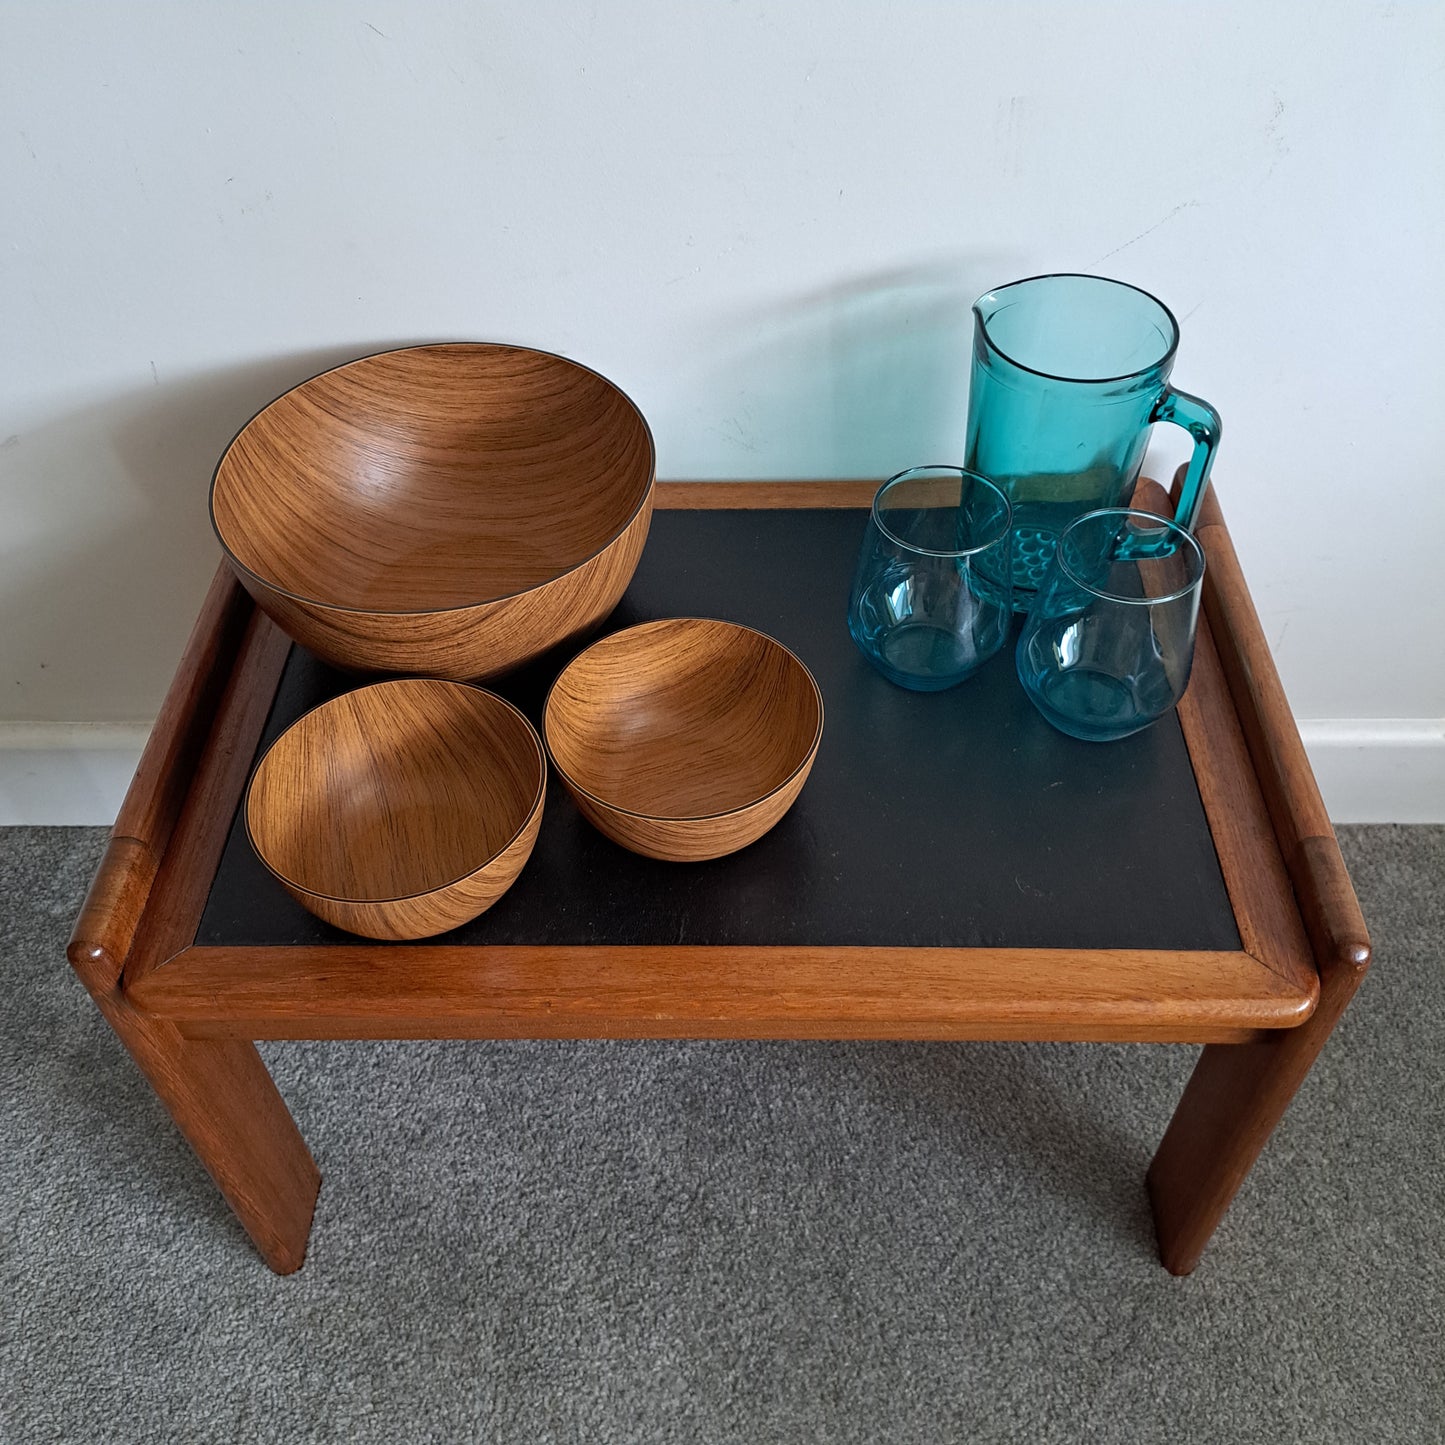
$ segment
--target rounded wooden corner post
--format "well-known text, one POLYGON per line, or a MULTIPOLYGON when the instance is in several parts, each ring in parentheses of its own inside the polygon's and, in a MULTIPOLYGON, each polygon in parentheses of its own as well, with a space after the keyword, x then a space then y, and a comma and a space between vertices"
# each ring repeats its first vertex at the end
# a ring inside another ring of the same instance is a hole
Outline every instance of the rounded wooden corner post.
POLYGON ((1161 1261, 1176 1276, 1192 1273, 1214 1231, 1359 986, 1372 958, 1368 931, 1251 600, 1213 489, 1205 499, 1195 528, 1208 557, 1204 601, 1238 715, 1266 800, 1320 977, 1320 1002, 1306 1023, 1248 1044, 1206 1044, 1147 1175, 1161 1261))
POLYGON ((224 1195, 267 1264, 279 1274, 291 1273, 302 1264, 320 1182, 319 1172, 253 1042, 185 1039, 174 1024, 147 1016, 126 998, 123 974, 184 797, 184 780, 209 734, 213 711, 252 608, 224 564, 216 575, 146 747, 70 939, 66 957, 106 1019, 224 1195))

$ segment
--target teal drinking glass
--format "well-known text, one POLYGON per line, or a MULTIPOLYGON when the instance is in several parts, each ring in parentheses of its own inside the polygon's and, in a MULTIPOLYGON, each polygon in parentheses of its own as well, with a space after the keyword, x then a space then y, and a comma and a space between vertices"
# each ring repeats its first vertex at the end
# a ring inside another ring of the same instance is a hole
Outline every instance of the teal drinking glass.
POLYGON ((1007 499, 990 480, 956 467, 930 466, 903 471, 884 484, 874 499, 850 597, 849 630, 857 646, 883 675, 899 686, 918 691, 937 691, 961 682, 1001 648, 1010 630, 1012 607, 1009 559, 1011 512, 1007 499))
POLYGON ((1195 441, 1173 520, 1190 529, 1207 484, 1220 433, 1220 418, 1211 406, 1168 385, 1180 334, 1174 316, 1164 304, 1139 288, 1097 276, 1058 273, 1019 281, 987 293, 974 304, 975 331, 964 465, 994 479, 1008 496, 1014 511, 1013 560, 1016 610, 1026 610, 1066 525, 1089 510, 1125 506, 1132 494, 1153 421, 1170 421, 1187 429, 1195 441))
POLYGON ((1089 512, 1065 528, 1052 563, 1035 596, 1016 650, 1017 671, 1028 696, 1046 719, 1063 732, 1088 741, 1113 741, 1143 729, 1176 705, 1189 682, 1205 557, 1197 541, 1184 529, 1151 513, 1126 508, 1089 512))

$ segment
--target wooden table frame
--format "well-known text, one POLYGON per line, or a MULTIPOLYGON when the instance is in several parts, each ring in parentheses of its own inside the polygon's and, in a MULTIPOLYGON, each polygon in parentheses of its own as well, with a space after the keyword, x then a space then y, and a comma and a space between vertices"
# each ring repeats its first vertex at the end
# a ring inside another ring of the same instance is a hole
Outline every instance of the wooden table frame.
MULTIPOLYGON (((1243 945, 1239 952, 1008 949, 407 947, 405 969, 390 967, 391 945, 231 949, 192 943, 290 644, 223 567, 211 586, 73 932, 68 960, 209 1171, 270 1268, 286 1274, 302 1264, 321 1176, 253 1043, 260 1038, 634 1037, 1115 1040, 1200 1042, 1206 1045, 1147 1175, 1162 1260, 1173 1273, 1188 1274, 1370 964, 1369 937, 1214 496, 1209 495, 1196 530, 1209 558, 1196 659, 1180 719, 1243 945)), ((871 499, 874 482, 659 483, 657 508, 861 507, 871 499)), ((1146 482, 1140 496, 1164 505, 1162 490, 1146 482)))

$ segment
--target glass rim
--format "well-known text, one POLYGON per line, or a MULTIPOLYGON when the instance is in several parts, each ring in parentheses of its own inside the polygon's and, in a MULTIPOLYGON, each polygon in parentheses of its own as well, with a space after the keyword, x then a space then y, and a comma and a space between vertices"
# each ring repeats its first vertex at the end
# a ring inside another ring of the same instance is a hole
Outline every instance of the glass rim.
POLYGON ((1088 385, 1104 385, 1140 378, 1169 364, 1177 353, 1180 340, 1180 326, 1171 309, 1161 300, 1143 288, 1130 283, 1092 273, 1042 273, 989 289, 975 301, 972 309, 981 322, 980 330, 989 349, 1003 360, 1023 371, 1045 379, 1088 385), (987 320, 979 313, 979 305, 984 298, 1036 282, 1055 280, 1082 279, 1134 291, 1143 296, 1159 308, 1169 323, 1170 331, 1169 344, 1161 356, 1147 365, 1116 375, 1100 377, 1068 376, 1031 367, 1005 352, 989 333, 987 320))
POLYGON ((1119 507, 1095 509, 1076 518, 1061 533, 1055 551, 1055 559, 1060 570, 1070 581, 1092 595, 1102 599, 1134 606, 1151 606, 1179 599, 1200 588, 1208 562, 1202 547, 1194 535, 1172 520, 1139 508, 1119 507), (1088 521, 1105 516, 1119 518, 1138 518, 1169 532, 1185 542, 1197 565, 1197 572, 1186 584, 1169 594, 1142 597, 1121 595, 1081 578, 1068 564, 1064 548, 1065 541, 1073 530, 1088 521))
POLYGON ((882 484, 875 494, 870 509, 871 521, 885 537, 896 545, 915 555, 942 558, 967 558, 988 550, 1007 538, 1012 530, 1012 504, 998 484, 982 474, 965 468, 944 464, 927 464, 908 468, 895 474, 882 484), (948 474, 982 483, 1003 505, 1003 528, 997 535, 974 546, 961 549, 939 549, 923 547, 900 536, 885 523, 880 514, 880 503, 891 488, 920 474, 932 472, 948 474))

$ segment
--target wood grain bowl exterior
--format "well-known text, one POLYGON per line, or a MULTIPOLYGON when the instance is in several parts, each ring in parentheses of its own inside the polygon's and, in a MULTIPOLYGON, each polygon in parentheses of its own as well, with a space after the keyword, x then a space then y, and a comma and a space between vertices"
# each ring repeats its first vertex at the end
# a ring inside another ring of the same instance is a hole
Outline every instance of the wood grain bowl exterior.
POLYGON ((461 679, 497 676, 596 624, 616 605, 636 569, 651 520, 656 463, 650 429, 633 403, 605 377, 563 358, 517 346, 461 343, 408 348, 363 358, 313 377, 272 402, 244 427, 221 458, 211 488, 211 521, 241 584, 284 631, 322 658, 338 666, 461 679))
POLYGON ((527 719, 511 704, 480 688, 432 678, 381 682, 338 696, 301 717, 272 744, 255 770, 245 800, 247 834, 260 860, 302 906, 336 927, 376 939, 412 939, 443 933, 481 914, 511 886, 530 855, 540 826, 545 788, 545 760, 539 739, 527 719))
POLYGON ((606 836, 637 853, 668 861, 701 861, 720 857, 754 842, 778 822, 798 796, 812 768, 823 730, 823 700, 812 674, 792 652, 765 634, 736 624, 706 619, 667 619, 630 628, 602 639, 579 654, 554 683, 544 709, 544 732, 553 763, 580 812, 606 836))

